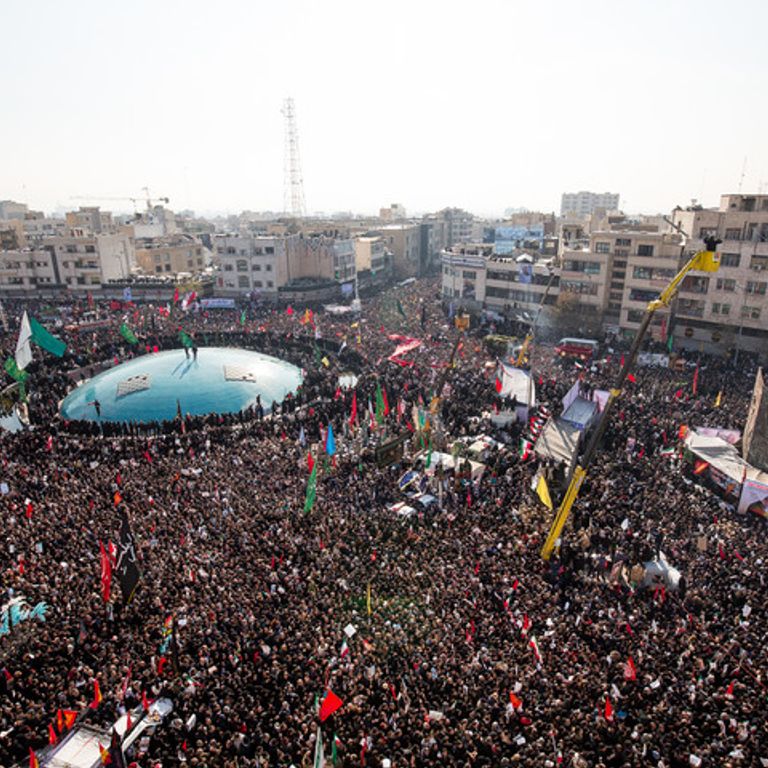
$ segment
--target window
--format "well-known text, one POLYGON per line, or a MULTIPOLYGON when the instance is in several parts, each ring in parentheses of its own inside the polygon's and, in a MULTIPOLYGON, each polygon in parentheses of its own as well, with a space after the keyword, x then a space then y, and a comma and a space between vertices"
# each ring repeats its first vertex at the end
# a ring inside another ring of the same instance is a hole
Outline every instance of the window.
POLYGON ((681 285, 681 291, 697 293, 708 293, 709 277, 700 277, 692 275, 688 275, 684 279, 681 285))
POLYGON ((738 267, 740 263, 740 254, 736 253, 722 253, 721 256, 721 267, 738 267))
POLYGON ((654 254, 654 246, 652 245, 643 244, 638 246, 637 255, 645 257, 652 257, 654 254))
POLYGON ((633 279, 652 279, 653 270, 649 267, 635 267, 633 271, 633 279))
POLYGON ((257 280, 255 281, 254 282, 254 287, 261 288, 262 286, 262 281, 258 280, 257 280))
POLYGON ((699 238, 703 240, 704 239, 710 237, 718 237, 718 231, 717 227, 701 227, 699 233, 699 238))
POLYGON ((718 278, 716 282, 716 289, 719 290, 729 292, 734 292, 736 287, 736 282, 734 279, 730 279, 718 278))
POLYGON ((254 254, 257 255, 262 255, 263 253, 263 251, 261 247, 255 247, 254 250, 254 254))
POLYGON ((249 279, 247 275, 238 275, 238 288, 250 288, 250 283, 249 279))
POLYGON ((730 313, 731 305, 726 303, 719 303, 717 302, 712 304, 712 314, 719 315, 728 316, 730 313))
POLYGON ((252 270, 257 272, 261 271, 261 265, 257 263, 254 263, 252 266, 252 270))
POLYGON ((741 238, 741 232, 740 228, 727 228, 725 231, 725 240, 739 241, 741 238))
POLYGON ((468 279, 472 279, 472 280, 476 279, 476 273, 477 272, 473 271, 464 270, 462 274, 463 278, 468 279))
POLYGON ((678 312, 683 315, 695 317, 703 317, 705 305, 702 300, 682 298, 678 302, 678 312))
POLYGON ((268 280, 266 283, 267 287, 272 288, 274 287, 274 284, 272 280, 268 280))
POLYGON ((264 248, 264 250, 265 254, 269 255, 274 254, 274 247, 270 246, 268 246, 264 248))
POLYGON ((225 264, 224 267, 224 271, 230 272, 233 271, 233 267, 232 264, 225 264))
POLYGON ((625 257, 629 256, 630 252, 629 249, 625 248, 616 248, 614 251, 614 255, 617 257, 625 257))
POLYGON ((610 243, 606 242, 595 242, 595 253, 606 254, 610 253, 610 243))
POLYGON ((226 251, 228 255, 235 255, 236 253, 236 248, 229 246, 226 251))
POLYGON ((158 264, 155 267, 156 274, 157 273, 161 273, 162 271, 162 265, 158 264))
POLYGON ((762 255, 756 254, 751 257, 750 264, 750 268, 757 271, 762 270, 768 270, 768 255, 762 255))
POLYGON ((766 288, 768 285, 768 283, 764 282, 760 282, 748 281, 746 285, 746 293, 751 294, 762 295, 766 295, 766 288))
POLYGON ((601 270, 601 266, 599 263, 579 260, 571 260, 565 262, 564 269, 568 271, 579 272, 586 274, 599 274, 601 270))
POLYGON ((744 305, 741 309, 741 318, 746 319, 751 319, 755 320, 759 319, 760 315, 760 308, 758 307, 744 305))
POLYGON ((248 269, 248 265, 246 260, 242 260, 240 259, 238 260, 237 261, 237 271, 240 272, 246 272, 248 269))
POLYGON ((96 251, 95 246, 93 245, 86 245, 85 248, 85 252, 88 253, 95 253, 96 251))
POLYGON ((267 272, 271 272, 272 270, 272 264, 267 264, 265 265, 265 269, 267 272))
POLYGON ((630 289, 629 298, 632 301, 636 301, 649 302, 657 298, 657 292, 652 290, 647 290, 636 288, 630 289))
POLYGON ((164 271, 167 272, 171 272, 171 264, 167 263, 168 264, 164 264, 164 271))
POLYGON ((644 310, 629 309, 627 312, 627 321, 634 323, 639 323, 643 320, 646 313, 644 310))
POLYGON ((621 238, 617 238, 614 244, 618 247, 630 247, 631 245, 631 239, 621 238))

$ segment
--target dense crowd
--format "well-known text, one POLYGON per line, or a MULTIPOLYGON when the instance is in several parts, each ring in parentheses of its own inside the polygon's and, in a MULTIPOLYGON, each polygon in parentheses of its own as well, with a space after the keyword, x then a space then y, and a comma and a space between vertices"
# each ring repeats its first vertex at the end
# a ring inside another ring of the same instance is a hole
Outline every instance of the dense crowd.
MULTIPOLYGON (((476 332, 467 334, 449 363, 457 332, 428 280, 365 301, 361 320, 263 307, 161 315, 154 306, 111 313, 109 325, 83 334, 59 329, 69 348, 62 360, 37 354, 28 384, 31 429, 0 434, 3 527, 2 565, 4 601, 17 596, 49 605, 45 622, 29 621, 0 639, 0 765, 10 765, 45 747, 58 709, 78 711, 81 721, 107 727, 121 714, 161 695, 172 699, 175 710, 144 753, 131 753, 138 766, 310 766, 319 724, 317 705, 331 689, 344 703, 322 726, 327 762, 334 740, 338 765, 395 766, 768 766, 767 696, 768 638, 764 576, 768 552, 765 520, 740 514, 682 458, 681 425, 743 429, 756 368, 749 360, 737 367, 701 356, 694 395, 691 369, 639 368, 627 386, 576 504, 559 554, 545 563, 539 553, 553 517, 531 489, 547 461, 517 452, 526 425, 499 426, 493 415, 509 406, 495 391, 496 364, 476 332), (56 414, 58 401, 92 367, 178 344, 179 325, 203 346, 227 344, 266 351, 303 367, 305 384, 287 401, 236 416, 186 417, 184 423, 106 427, 63 422, 56 414), (399 433, 408 436, 407 456, 447 446, 455 438, 483 434, 497 438, 480 481, 440 472, 440 510, 403 519, 387 509, 403 497, 397 483, 411 459, 379 468, 373 449, 399 433), (106 606, 101 595, 99 542, 117 542, 120 510, 128 511, 143 574, 133 600, 124 607, 117 583, 106 606), (682 573, 685 588, 676 593, 640 588, 636 567, 661 552, 682 573), (172 665, 159 660, 163 625, 173 615, 179 655, 172 665), (404 366, 387 361, 396 345, 392 333, 423 340, 404 366), (413 408, 424 413, 441 393, 433 438, 425 440, 413 408), (316 502, 305 512, 309 451, 319 464, 316 502), (338 439, 337 456, 323 456, 323 438, 330 423, 338 439), (379 387, 387 396, 388 412, 380 424, 372 417, 379 387), (135 350, 116 331, 125 320, 142 341, 135 350), (338 376, 349 371, 358 377, 354 387, 339 387, 338 376), (95 680, 104 698, 92 708, 95 680), (350 424, 353 392, 359 416, 350 424)), ((594 366, 557 359, 551 347, 535 346, 530 360, 539 398, 555 416, 563 396, 579 376, 585 390, 604 387, 617 375, 620 351, 606 349, 594 366)), ((20 306, 5 305, 12 325, 0 339, 7 356, 14 348, 20 306)))

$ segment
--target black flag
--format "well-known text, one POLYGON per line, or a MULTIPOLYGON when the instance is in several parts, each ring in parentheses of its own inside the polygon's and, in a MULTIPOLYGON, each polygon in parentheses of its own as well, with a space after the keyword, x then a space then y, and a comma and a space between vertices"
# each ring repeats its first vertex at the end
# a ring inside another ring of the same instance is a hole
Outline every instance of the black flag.
POLYGON ((119 554, 115 568, 123 595, 124 605, 128 605, 132 599, 136 588, 141 577, 141 573, 137 561, 134 542, 127 513, 123 508, 121 515, 121 525, 119 543, 119 554))
POLYGON ((108 750, 109 758, 109 764, 113 766, 113 768, 126 768, 126 764, 122 747, 122 738, 118 735, 117 731, 113 729, 112 732, 110 745, 108 750))

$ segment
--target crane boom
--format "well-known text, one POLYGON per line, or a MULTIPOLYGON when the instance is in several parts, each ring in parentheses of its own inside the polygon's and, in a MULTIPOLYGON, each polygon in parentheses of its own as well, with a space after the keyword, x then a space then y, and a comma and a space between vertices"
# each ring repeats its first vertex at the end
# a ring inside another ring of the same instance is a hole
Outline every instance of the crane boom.
POLYGON ((560 537, 598 447, 605 432, 615 403, 621 394, 623 386, 634 365, 646 333, 656 310, 669 305, 685 276, 692 270, 715 272, 719 269, 720 257, 714 250, 720 241, 715 238, 706 238, 705 243, 706 250, 697 252, 680 270, 656 299, 651 301, 647 306, 646 313, 635 337, 629 353, 613 387, 609 390, 609 395, 595 430, 591 437, 581 461, 574 471, 567 490, 561 502, 540 555, 545 561, 549 559, 560 537))

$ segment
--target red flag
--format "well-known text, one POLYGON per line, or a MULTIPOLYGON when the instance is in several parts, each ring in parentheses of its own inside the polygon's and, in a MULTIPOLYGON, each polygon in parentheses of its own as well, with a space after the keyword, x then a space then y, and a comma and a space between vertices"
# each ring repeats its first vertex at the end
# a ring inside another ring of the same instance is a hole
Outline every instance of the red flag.
POLYGON ((174 292, 173 299, 173 303, 176 304, 179 300, 179 291, 178 287, 176 287, 174 292))
POLYGON ((29 747, 29 768, 39 768, 39 762, 34 751, 29 747))
POLYGON ((291 317, 294 313, 293 307, 289 305, 286 310, 286 314, 291 317))
POLYGON ((727 698, 733 698, 735 681, 732 680, 728 686, 725 694, 727 698))
POLYGON ((497 376, 495 380, 495 386, 496 392, 500 394, 502 390, 502 384, 501 380, 497 376))
POLYGON ((334 400, 335 400, 339 399, 342 395, 341 388, 339 387, 338 386, 334 396, 334 400))
POLYGON ((79 714, 76 711, 64 710, 63 715, 64 724, 67 729, 70 729, 75 723, 79 714))
POLYGON ((632 659, 630 655, 625 663, 624 670, 624 678, 628 680, 636 680, 636 668, 632 659))
POLYGON ((94 698, 89 707, 93 709, 97 709, 101 703, 103 699, 103 697, 100 691, 99 681, 95 679, 94 682, 94 698))
POLYGON ((697 394, 698 383, 699 371, 699 366, 697 365, 694 372, 692 387, 692 392, 694 396, 697 394))
POLYGON ((517 697, 514 692, 510 692, 509 696, 510 702, 515 710, 522 708, 522 700, 517 697))
POLYGON ((342 706, 343 701, 330 690, 329 689, 320 707, 319 716, 321 722, 323 722, 342 706))
POLYGON ((149 710, 150 703, 146 695, 146 691, 142 691, 142 708, 145 712, 149 710))
POLYGON ((633 383, 636 383, 636 378, 633 373, 632 375, 631 373, 627 375, 627 380, 633 383))
POLYGON ((57 744, 58 740, 53 726, 50 722, 48 725, 49 743, 51 745, 57 744))
POLYGON ((118 490, 114 493, 113 502, 114 500, 114 505, 117 506, 121 503, 122 499, 122 497, 118 490))
POLYGON ((152 458, 150 453, 148 449, 144 452, 144 456, 148 463, 152 463, 152 458))
POLYGON ((112 565, 109 554, 100 540, 99 544, 100 548, 101 578, 101 590, 102 598, 105 603, 109 602, 111 590, 112 570, 112 565))
POLYGON ((59 708, 57 711, 57 729, 59 733, 62 733, 64 728, 63 711, 59 708))
POLYGON ((604 711, 604 715, 605 719, 609 722, 613 722, 613 708, 610 699, 606 696, 605 706, 604 711))
POLYGON ((33 505, 30 499, 26 499, 25 506, 25 514, 27 518, 31 520, 34 509, 33 505))
POLYGON ((382 393, 384 408, 384 414, 385 416, 389 415, 390 411, 386 389, 382 387, 382 393))
POLYGON ((312 473, 315 463, 315 461, 312 456, 311 452, 309 452, 307 456, 307 460, 308 470, 310 474, 312 473))
POLYGON ((131 717, 130 710, 128 710, 126 714, 127 715, 126 726, 125 732, 126 734, 132 729, 133 725, 131 717))
POLYGON ((625 358, 624 354, 622 354, 620 360, 620 367, 623 368, 625 364, 625 358))
POLYGON ((99 750, 101 762, 102 765, 107 765, 111 763, 112 759, 108 749, 102 746, 101 742, 97 742, 99 750))
POLYGON ((52 450, 53 446, 53 439, 52 435, 49 435, 46 441, 46 443, 45 450, 50 452, 52 450))
POLYGON ((681 399, 683 396, 683 391, 682 389, 678 389, 675 393, 674 397, 676 398, 674 399, 681 399))
POLYGON ((708 462, 701 460, 696 460, 694 466, 694 474, 699 475, 701 474, 708 468, 709 464, 708 462))
POLYGON ((352 399, 351 410, 349 421, 350 426, 354 426, 357 420, 357 404, 356 391, 354 391, 352 399))

